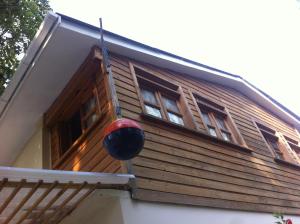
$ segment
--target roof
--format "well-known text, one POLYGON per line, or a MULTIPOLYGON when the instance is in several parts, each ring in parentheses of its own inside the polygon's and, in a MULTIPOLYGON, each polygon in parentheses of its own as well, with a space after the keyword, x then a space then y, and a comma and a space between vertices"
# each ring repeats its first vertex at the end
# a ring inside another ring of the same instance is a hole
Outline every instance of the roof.
MULTIPOLYGON (((99 40, 100 34, 98 28, 63 15, 53 13, 49 13, 46 17, 40 29, 31 44, 25 56, 21 62, 10 84, 1 97, 0 104, 0 165, 10 165, 15 159, 24 145, 36 130, 36 124, 42 119, 43 115, 59 94, 88 54, 92 46, 99 45, 99 40)), ((245 80, 240 76, 236 75, 196 62, 178 56, 143 44, 118 35, 108 31, 104 31, 104 39, 110 52, 114 52, 127 57, 141 61, 145 61, 156 66, 169 69, 201 79, 226 86, 235 89, 239 91, 280 118, 288 123, 293 124, 296 128, 300 129, 300 118, 268 95, 245 80)))
MULTIPOLYGON (((283 109, 287 112, 291 114, 300 121, 300 116, 295 113, 276 100, 266 93, 249 82, 241 76, 236 74, 230 73, 210 66, 191 60, 171 53, 151 46, 141 43, 117 34, 109 31, 105 30, 105 34, 112 35, 119 39, 121 39, 127 42, 129 42, 135 45, 140 46, 143 48, 148 49, 154 52, 157 52, 157 54, 162 54, 167 55, 171 57, 176 58, 179 60, 209 69, 213 71, 219 72, 229 76, 237 78, 242 80, 250 85, 266 97, 270 99, 273 103, 277 105, 283 109)), ((96 32, 99 31, 99 27, 97 27, 73 18, 59 13, 56 13, 59 15, 64 19, 87 27, 96 31, 96 32)))
POLYGON ((120 189, 126 190, 129 186, 129 181, 135 176, 128 174, 112 174, 85 172, 62 171, 48 170, 30 169, 6 167, 0 167, 0 223, 13 223, 17 224, 30 223, 59 223, 65 217, 78 207, 79 204, 85 200, 92 193, 100 189, 120 189))

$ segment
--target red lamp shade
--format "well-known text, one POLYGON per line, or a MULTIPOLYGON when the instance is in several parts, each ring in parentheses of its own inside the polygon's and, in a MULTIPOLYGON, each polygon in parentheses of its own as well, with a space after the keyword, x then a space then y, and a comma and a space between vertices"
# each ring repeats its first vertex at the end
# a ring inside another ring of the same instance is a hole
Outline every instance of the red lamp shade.
POLYGON ((128 160, 133 158, 142 150, 144 143, 144 133, 140 125, 134 121, 127 119, 118 119, 113 122, 107 126, 104 132, 104 139, 103 144, 105 148, 111 156, 119 160, 128 160))

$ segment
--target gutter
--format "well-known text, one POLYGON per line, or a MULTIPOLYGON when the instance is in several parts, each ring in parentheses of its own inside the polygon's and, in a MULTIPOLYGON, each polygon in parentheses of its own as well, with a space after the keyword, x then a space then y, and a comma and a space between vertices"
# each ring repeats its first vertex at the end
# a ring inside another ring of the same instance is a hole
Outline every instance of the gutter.
POLYGON ((25 55, 21 61, 11 81, 8 86, 3 93, 0 98, 0 122, 3 120, 4 116, 8 109, 12 101, 19 91, 25 79, 29 76, 31 71, 42 52, 45 46, 50 39, 57 28, 61 23, 61 17, 54 13, 49 12, 46 16, 37 33, 31 43, 25 55))

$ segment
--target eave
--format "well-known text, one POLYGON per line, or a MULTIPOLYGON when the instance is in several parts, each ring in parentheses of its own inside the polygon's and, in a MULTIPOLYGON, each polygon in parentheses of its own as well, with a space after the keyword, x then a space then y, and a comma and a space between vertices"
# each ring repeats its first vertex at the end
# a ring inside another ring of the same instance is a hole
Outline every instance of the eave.
MULTIPOLYGON (((43 115, 59 94, 87 55, 93 45, 99 45, 99 32, 98 28, 81 22, 65 16, 52 13, 46 17, 42 26, 18 69, 9 86, 5 91, 1 98, 0 107, 0 164, 5 165, 10 165, 15 159, 26 142, 34 132, 36 123, 42 119, 43 115)), ((239 91, 284 121, 300 129, 300 120, 298 116, 290 111, 266 94, 249 83, 239 76, 228 73, 154 48, 106 31, 104 37, 106 43, 110 52, 114 52, 118 54, 155 65, 160 67, 169 69, 201 79, 205 80, 235 89, 239 91)))

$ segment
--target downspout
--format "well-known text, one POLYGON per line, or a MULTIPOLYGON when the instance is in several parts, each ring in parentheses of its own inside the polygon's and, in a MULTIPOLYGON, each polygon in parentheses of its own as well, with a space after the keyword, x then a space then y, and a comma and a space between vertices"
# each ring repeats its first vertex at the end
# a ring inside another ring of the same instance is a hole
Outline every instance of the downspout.
POLYGON ((15 74, 24 69, 20 77, 13 77, 13 78, 9 85, 5 90, 0 98, 0 103, 3 103, 0 106, 0 122, 3 120, 4 116, 8 109, 13 99, 16 95, 20 89, 24 81, 30 74, 30 73, 46 45, 51 38, 53 34, 61 23, 61 17, 53 12, 49 12, 46 16, 40 28, 39 27, 40 32, 37 33, 30 45, 28 49, 27 53, 21 61, 15 74), (38 49, 31 49, 35 47, 34 44, 39 41, 39 36, 43 36, 46 31, 45 37, 41 41, 36 47, 38 49), (48 21, 52 23, 48 30, 43 30, 48 21), (31 51, 36 51, 30 55, 31 51), (53 20, 55 21, 50 21, 53 20))

